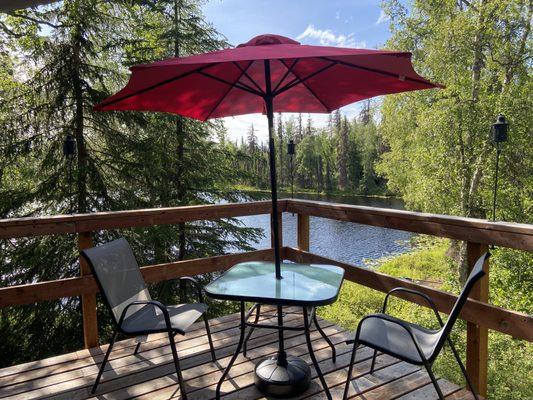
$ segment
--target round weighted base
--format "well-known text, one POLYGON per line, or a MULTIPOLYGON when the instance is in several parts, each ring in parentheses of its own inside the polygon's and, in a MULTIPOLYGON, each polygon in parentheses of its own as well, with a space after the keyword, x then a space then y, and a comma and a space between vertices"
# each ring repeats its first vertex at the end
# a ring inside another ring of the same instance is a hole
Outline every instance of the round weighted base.
POLYGON ((263 359, 255 368, 255 386, 263 393, 275 397, 291 397, 302 393, 309 387, 310 381, 310 369, 306 362, 297 357, 287 356, 287 366, 278 365, 277 356, 263 359))

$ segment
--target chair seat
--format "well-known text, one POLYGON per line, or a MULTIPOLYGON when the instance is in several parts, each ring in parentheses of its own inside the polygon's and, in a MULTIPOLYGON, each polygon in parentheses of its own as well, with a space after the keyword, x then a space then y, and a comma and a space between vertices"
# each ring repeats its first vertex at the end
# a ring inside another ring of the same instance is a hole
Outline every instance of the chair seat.
MULTIPOLYGON (((122 322, 121 329, 125 332, 130 334, 141 333, 146 333, 167 332, 167 327, 163 313, 158 308, 151 305, 145 305, 122 322)), ((207 311, 207 305, 203 303, 197 303, 195 304, 182 304, 170 306, 165 306, 169 314, 172 329, 180 334, 184 334, 191 325, 207 311)))
MULTIPOLYGON (((359 342, 373 348, 415 364, 422 364, 422 360, 409 333, 398 324, 386 320, 378 317, 386 314, 373 314, 373 317, 365 319, 360 326, 359 342)), ((412 331, 426 360, 430 359, 433 355, 436 346, 441 334, 441 330, 430 330, 415 324, 387 315, 385 316, 409 327, 412 331)))

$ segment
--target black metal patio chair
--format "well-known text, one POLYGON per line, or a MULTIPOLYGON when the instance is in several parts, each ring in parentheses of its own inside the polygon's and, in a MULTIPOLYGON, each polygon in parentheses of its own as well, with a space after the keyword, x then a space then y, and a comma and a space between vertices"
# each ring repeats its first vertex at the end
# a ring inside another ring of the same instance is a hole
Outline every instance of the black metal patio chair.
MULTIPOLYGON (((129 244, 123 237, 105 244, 81 251, 83 256, 89 264, 105 303, 112 314, 115 325, 115 331, 109 345, 90 393, 95 393, 115 341, 119 333, 128 337, 142 336, 154 333, 168 333, 169 340, 182 397, 186 399, 182 375, 174 338, 176 334, 184 335, 190 326, 199 318, 203 316, 213 362, 216 358, 206 313, 207 307, 203 302, 202 290, 197 281, 190 277, 181 277, 181 281, 192 283, 196 287, 199 303, 166 306, 156 300, 152 300, 136 260, 129 244)), ((138 352, 141 342, 138 342, 133 354, 138 352)))
POLYGON ((355 339, 345 342, 349 344, 353 343, 353 347, 343 399, 347 398, 350 386, 351 377, 358 345, 366 345, 374 350, 370 373, 374 372, 377 350, 415 365, 423 365, 427 371, 440 399, 444 400, 444 397, 431 368, 435 360, 447 341, 457 361, 469 387, 476 400, 478 397, 456 349, 449 337, 451 331, 475 283, 484 275, 483 266, 486 260, 490 257, 490 253, 484 253, 476 262, 450 314, 445 325, 442 320, 432 299, 424 293, 410 289, 400 287, 392 289, 386 295, 381 313, 368 315, 360 321, 356 331, 355 339), (385 314, 389 296, 393 293, 401 291, 419 296, 425 299, 434 312, 441 328, 437 330, 431 330, 415 324, 385 314))

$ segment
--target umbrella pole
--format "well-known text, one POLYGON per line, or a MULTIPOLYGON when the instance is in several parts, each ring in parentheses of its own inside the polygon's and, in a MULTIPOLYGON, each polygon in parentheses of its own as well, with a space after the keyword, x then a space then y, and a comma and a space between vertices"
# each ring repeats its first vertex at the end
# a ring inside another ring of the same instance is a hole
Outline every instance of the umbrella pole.
POLYGON ((265 60, 266 92, 265 98, 266 112, 268 121, 269 141, 269 153, 270 175, 271 187, 272 209, 272 225, 274 240, 275 269, 276 279, 282 279, 281 273, 280 262, 279 233, 278 208, 277 205, 277 183, 276 170, 275 147, 273 129, 273 97, 271 88, 270 69, 270 64, 269 60, 265 60))
MULTIPOLYGON (((281 272, 281 268, 279 242, 279 227, 277 201, 277 185, 276 168, 275 149, 273 121, 273 97, 271 87, 270 64, 269 60, 264 60, 265 70, 265 79, 266 93, 265 98, 266 112, 268 121, 269 141, 269 154, 270 174, 271 186, 272 212, 271 216, 274 241, 275 269, 276 279, 282 279, 281 272)), ((284 340, 283 329, 278 329, 279 342, 278 359, 278 365, 286 365, 286 353, 284 349, 284 340)), ((282 306, 278 306, 277 311, 278 327, 283 328, 283 315, 282 306)))
MULTIPOLYGON (((284 347, 284 338, 283 313, 282 306, 278 304, 277 309, 278 351, 276 357, 268 357, 256 365, 254 382, 257 388, 263 393, 277 397, 291 397, 302 393, 308 388, 310 381, 310 368, 304 360, 296 357, 287 357, 284 347)), ((272 201, 272 230, 273 228, 276 280, 282 280, 281 269, 279 239, 279 230, 277 200, 277 190, 275 148, 273 129, 273 100, 274 96, 271 89, 270 60, 264 60, 265 74, 265 86, 266 92, 264 97, 268 121, 269 137, 269 155, 272 201)), ((276 282, 279 290, 281 282, 276 282)))

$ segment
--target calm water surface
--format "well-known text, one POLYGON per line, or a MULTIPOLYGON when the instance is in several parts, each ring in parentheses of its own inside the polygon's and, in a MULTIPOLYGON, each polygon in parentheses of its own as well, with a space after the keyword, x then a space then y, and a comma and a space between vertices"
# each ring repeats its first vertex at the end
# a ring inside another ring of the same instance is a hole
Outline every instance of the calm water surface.
MULTIPOLYGON (((383 257, 405 252, 410 249, 409 240, 413 234, 407 232, 315 217, 310 217, 310 250, 315 253, 341 261, 360 265, 365 261, 372 261, 383 257)), ((298 194, 297 198, 386 208, 403 209, 403 202, 398 199, 349 196, 304 195, 298 194)), ((264 232, 263 238, 254 246, 258 249, 270 248, 270 223, 268 215, 245 216, 240 218, 246 226, 262 228, 264 232)), ((283 213, 283 244, 296 247, 296 226, 297 216, 290 213, 283 213)), ((278 198, 287 198, 291 196, 286 193, 281 193, 278 198)))

